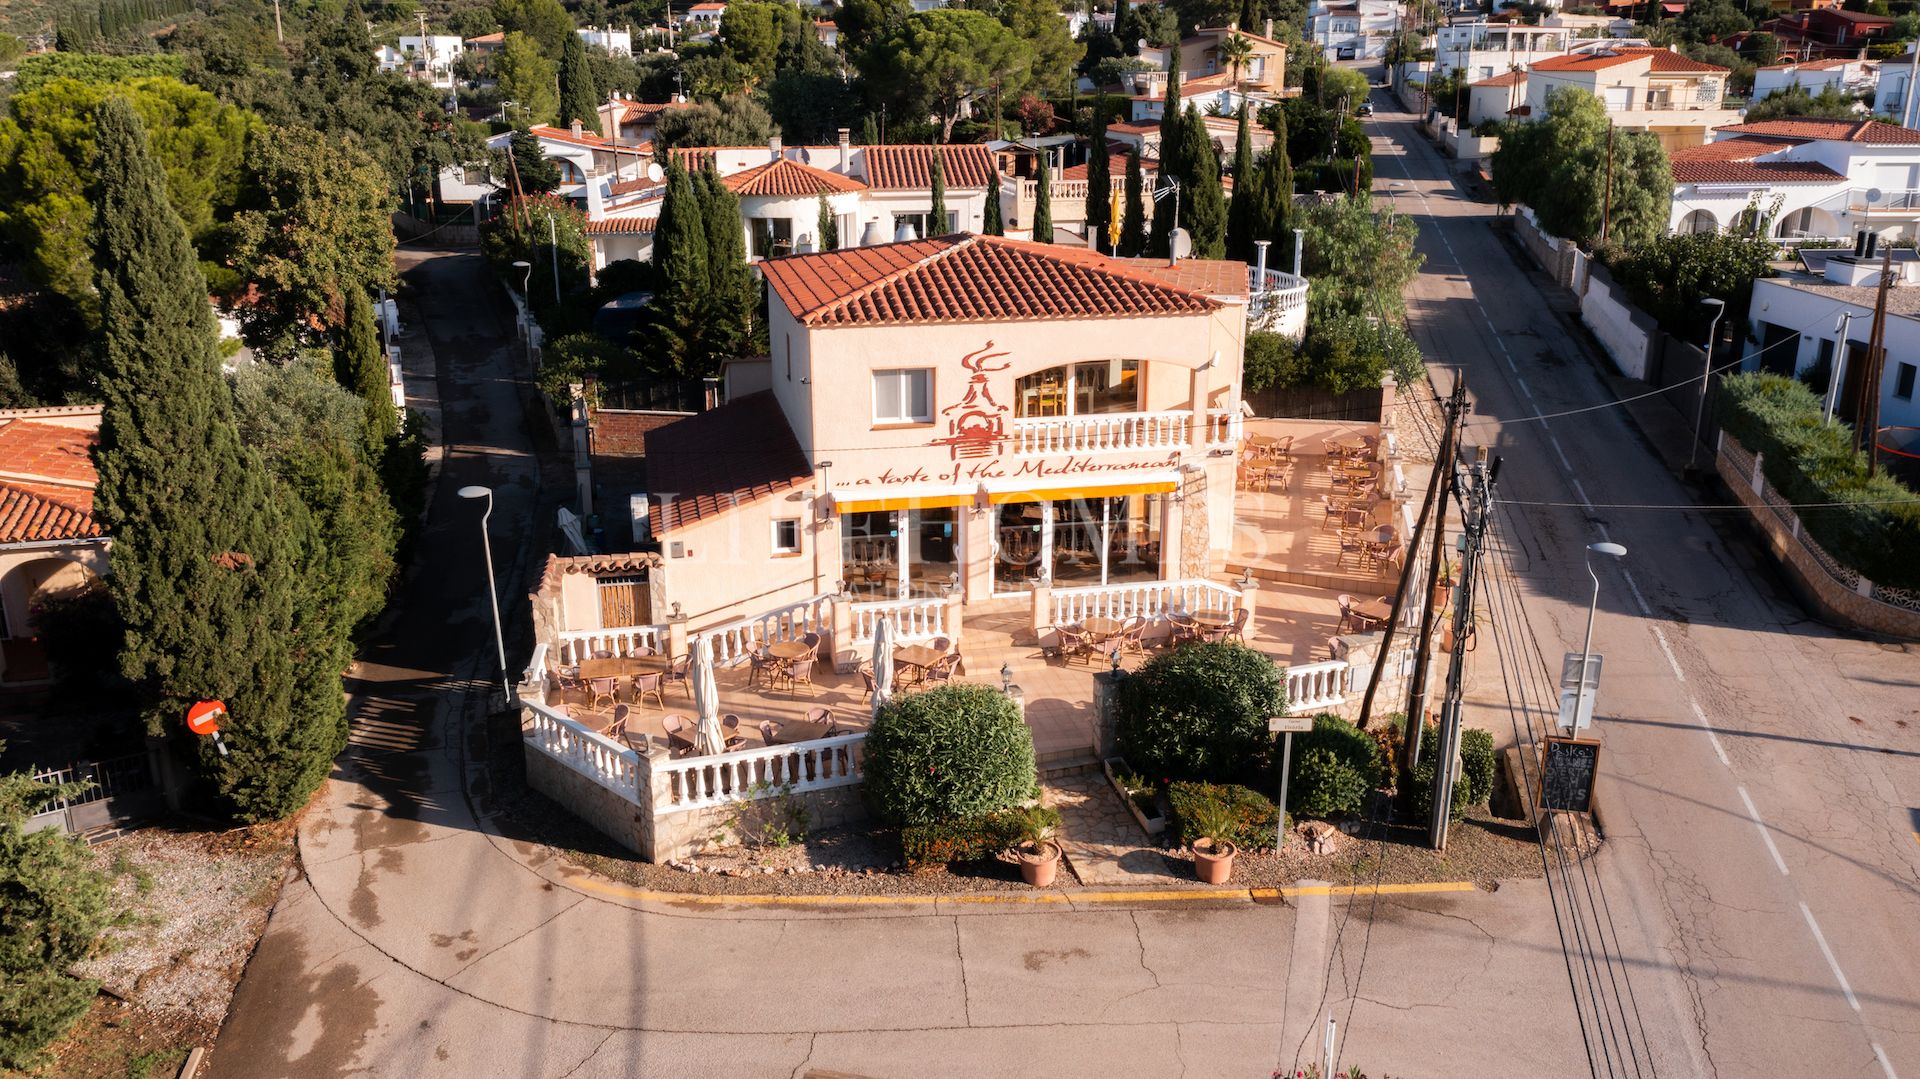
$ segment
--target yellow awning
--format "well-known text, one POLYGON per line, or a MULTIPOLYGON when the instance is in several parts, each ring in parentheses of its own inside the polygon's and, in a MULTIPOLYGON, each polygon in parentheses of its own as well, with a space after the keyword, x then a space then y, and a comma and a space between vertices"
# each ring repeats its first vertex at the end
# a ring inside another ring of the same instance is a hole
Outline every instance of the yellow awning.
POLYGON ((853 500, 843 500, 835 496, 835 511, 842 514, 904 510, 917 510, 969 506, 974 502, 975 495, 970 494, 945 494, 941 495, 909 496, 853 500))
POLYGON ((1069 487, 1031 491, 989 492, 988 501, 993 504, 1028 502, 1063 501, 1147 494, 1166 494, 1176 490, 1178 485, 1173 479, 1122 484, 1069 487))

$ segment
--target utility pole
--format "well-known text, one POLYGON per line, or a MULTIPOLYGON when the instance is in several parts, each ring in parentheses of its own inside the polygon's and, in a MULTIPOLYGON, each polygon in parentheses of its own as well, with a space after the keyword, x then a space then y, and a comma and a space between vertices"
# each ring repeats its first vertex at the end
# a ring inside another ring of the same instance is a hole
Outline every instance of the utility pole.
POLYGON ((1608 123, 1606 154, 1605 187, 1603 199, 1603 217, 1601 238, 1604 243, 1608 239, 1610 228, 1613 161, 1614 126, 1610 117, 1608 123))
MULTIPOLYGON (((1437 506, 1419 635, 1415 655, 1415 664, 1405 713, 1406 721, 1400 773, 1410 776, 1418 760, 1423 735, 1428 670, 1434 619, 1434 599, 1440 575, 1445 544, 1447 503, 1458 455, 1457 432, 1465 411, 1464 370, 1456 376, 1453 392, 1446 405, 1447 420, 1434 475, 1438 489, 1437 506)), ((1462 646, 1456 634, 1456 649, 1462 646)))
POLYGON ((281 18, 281 10, 279 0, 274 0, 274 10, 276 37, 277 43, 284 44, 284 36, 281 18))
POLYGON ((1862 397, 1862 410, 1856 424, 1856 434, 1867 457, 1869 480, 1877 473, 1877 442, 1880 395, 1879 389, 1885 356, 1885 328, 1887 301, 1891 275, 1891 245, 1884 252, 1868 351, 1862 397))
POLYGON ((1491 497, 1502 463, 1496 456, 1489 468, 1483 460, 1473 466, 1473 485, 1461 494, 1464 530, 1461 545, 1460 578, 1455 590, 1454 647, 1450 655, 1446 693, 1441 711, 1431 815, 1429 825, 1430 848, 1445 851, 1453 788, 1456 780, 1466 639, 1472 628, 1474 596, 1482 544, 1490 513, 1491 497))

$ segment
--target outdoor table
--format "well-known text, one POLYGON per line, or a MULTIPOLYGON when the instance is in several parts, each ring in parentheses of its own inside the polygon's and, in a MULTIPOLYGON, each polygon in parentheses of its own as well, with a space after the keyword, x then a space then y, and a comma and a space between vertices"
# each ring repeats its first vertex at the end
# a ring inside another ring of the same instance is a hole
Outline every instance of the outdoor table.
POLYGON ((671 660, 665 656, 631 656, 583 660, 579 666, 581 681, 601 678, 613 678, 667 672, 671 667, 671 660))
POLYGON ((1234 617, 1231 612, 1203 611, 1192 615, 1193 620, 1200 625, 1217 629, 1231 627, 1234 617))
POLYGON ((942 660, 948 654, 940 650, 921 645, 908 645, 894 649, 893 657, 896 663, 924 669, 933 666, 942 660))
POLYGON ((827 737, 825 723, 804 720, 780 720, 776 734, 776 744, 787 744, 821 739, 827 737))
POLYGON ((1384 598, 1379 598, 1355 605, 1352 610, 1363 618, 1375 624, 1383 624, 1388 621, 1391 615, 1391 602, 1384 598))
POLYGON ((1090 646, 1102 644, 1120 635, 1124 629, 1124 625, 1121 621, 1106 617, 1095 616, 1086 618, 1080 626, 1090 646))
POLYGON ((768 645, 767 650, 770 655, 781 661, 790 662, 804 658, 812 652, 812 647, 800 640, 776 642, 768 645))

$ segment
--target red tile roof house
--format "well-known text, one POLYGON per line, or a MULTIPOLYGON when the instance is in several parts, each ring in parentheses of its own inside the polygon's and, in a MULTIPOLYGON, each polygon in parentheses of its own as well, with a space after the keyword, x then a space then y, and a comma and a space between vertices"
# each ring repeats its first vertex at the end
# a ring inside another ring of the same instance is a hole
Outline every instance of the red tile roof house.
POLYGON ((1889 236, 1913 235, 1915 218, 1920 216, 1920 131, 1865 119, 1834 120, 1801 118, 1739 124, 1718 128, 1715 141, 1672 152, 1670 159, 1675 188, 1670 210, 1670 230, 1682 233, 1728 228, 1751 207, 1776 214, 1771 233, 1783 239, 1829 238, 1845 241, 1864 228, 1889 236))
POLYGON ((96 580, 107 572, 108 541, 92 514, 96 475, 90 452, 98 439, 99 406, 0 410, 0 684, 44 682, 49 672, 35 632, 34 610, 37 599, 96 580))

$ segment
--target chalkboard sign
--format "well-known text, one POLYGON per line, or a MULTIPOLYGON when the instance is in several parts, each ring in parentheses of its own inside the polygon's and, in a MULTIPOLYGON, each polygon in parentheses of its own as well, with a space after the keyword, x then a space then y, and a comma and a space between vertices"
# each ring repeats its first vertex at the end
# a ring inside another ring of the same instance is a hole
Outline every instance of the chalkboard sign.
POLYGON ((1545 757, 1542 770, 1540 807, 1544 810, 1588 812, 1591 806, 1593 788, 1597 774, 1600 743, 1595 740, 1558 737, 1547 737, 1545 741, 1545 757))

